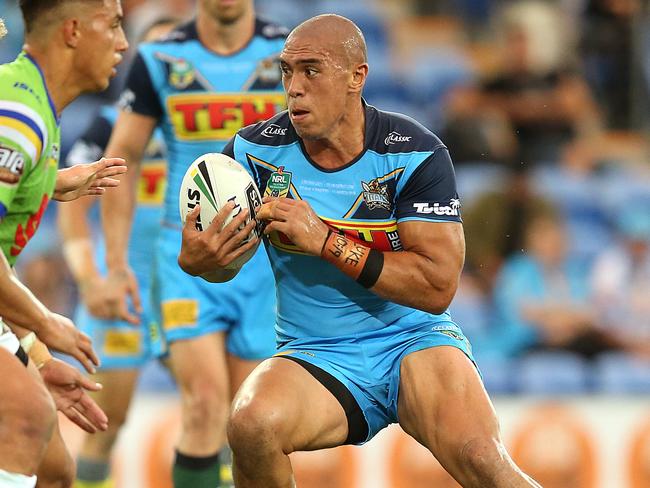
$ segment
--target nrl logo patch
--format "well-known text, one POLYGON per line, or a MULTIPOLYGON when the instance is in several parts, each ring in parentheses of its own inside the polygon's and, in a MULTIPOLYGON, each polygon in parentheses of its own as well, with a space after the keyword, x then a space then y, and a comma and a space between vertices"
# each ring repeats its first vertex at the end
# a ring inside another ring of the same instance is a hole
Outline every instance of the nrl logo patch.
POLYGON ((386 185, 380 185, 377 179, 373 179, 368 183, 361 181, 363 192, 363 198, 369 210, 380 208, 390 211, 391 209, 387 187, 386 185))
POLYGON ((280 166, 275 172, 271 173, 266 186, 264 196, 280 197, 286 197, 290 189, 292 173, 290 172, 284 171, 284 166, 280 166))
POLYGON ((183 59, 177 59, 170 63, 169 81, 170 85, 177 89, 181 90, 186 88, 194 81, 196 77, 194 68, 191 63, 183 59))

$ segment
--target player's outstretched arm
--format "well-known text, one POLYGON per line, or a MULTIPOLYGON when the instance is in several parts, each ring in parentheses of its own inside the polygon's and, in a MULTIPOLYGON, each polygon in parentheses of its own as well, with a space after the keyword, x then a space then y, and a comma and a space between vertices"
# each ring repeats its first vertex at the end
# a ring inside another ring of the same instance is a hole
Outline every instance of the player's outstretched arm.
POLYGON ((245 212, 240 212, 228 225, 223 226, 226 219, 234 208, 234 204, 230 202, 222 208, 209 226, 203 231, 196 230, 196 221, 200 212, 199 204, 187 215, 183 230, 181 251, 178 258, 178 264, 187 273, 194 276, 199 276, 210 282, 223 282, 228 281, 236 276, 238 269, 225 269, 226 266, 253 247, 257 245, 258 240, 255 238, 242 245, 256 225, 255 219, 251 219, 246 225, 246 220, 248 216, 245 212))
POLYGON ((60 201, 69 201, 74 200, 83 196, 94 195, 101 195, 105 192, 107 188, 117 187, 119 184, 119 180, 113 177, 126 173, 127 169, 122 158, 103 158, 98 161, 92 163, 78 164, 68 168, 58 170, 57 174, 56 185, 53 196, 54 199, 60 201))
POLYGON ((141 312, 141 305, 137 282, 134 274, 128 265, 127 248, 131 227, 139 165, 142 159, 143 153, 156 125, 156 119, 131 112, 121 111, 115 124, 105 153, 106 157, 120 156, 124 158, 130 171, 120 176, 121 184, 107 192, 101 199, 101 210, 103 233, 106 246, 106 262, 108 270, 105 293, 111 316, 136 324, 140 323, 137 313, 141 312), (130 297, 137 314, 129 312, 128 301, 130 297))

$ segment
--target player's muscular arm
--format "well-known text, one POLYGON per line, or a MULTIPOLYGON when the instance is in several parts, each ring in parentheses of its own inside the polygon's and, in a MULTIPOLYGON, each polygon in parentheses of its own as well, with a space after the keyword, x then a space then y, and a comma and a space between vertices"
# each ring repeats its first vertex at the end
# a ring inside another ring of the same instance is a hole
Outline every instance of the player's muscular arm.
POLYGON ((115 124, 105 154, 108 158, 117 155, 125 159, 129 171, 120 177, 122 184, 108 191, 102 200, 101 209, 103 227, 107 250, 107 264, 110 269, 127 268, 127 247, 135 198, 136 185, 139 174, 138 170, 144 151, 156 125, 156 120, 150 117, 122 111, 115 124))
POLYGON ((380 252, 331 231, 326 224, 319 219, 307 202, 284 198, 271 198, 267 197, 257 214, 257 218, 268 222, 265 233, 276 231, 284 233, 296 245, 308 254, 320 256, 383 298, 411 307, 437 314, 444 312, 449 305, 456 291, 464 259, 465 246, 462 225, 458 223, 409 221, 398 224, 398 231, 404 248, 403 252, 380 252))
POLYGON ((134 206, 136 185, 139 174, 138 168, 147 144, 156 125, 156 119, 131 112, 121 111, 115 124, 106 151, 106 157, 118 155, 126 160, 129 171, 121 177, 122 181, 119 187, 111 189, 103 197, 101 203, 102 226, 106 245, 106 263, 109 271, 106 294, 113 316, 138 324, 138 318, 128 311, 127 298, 130 294, 137 311, 141 307, 135 278, 128 265, 127 248, 134 206))
POLYGON ((462 224, 454 222, 436 222, 409 221, 398 224, 398 232, 404 248, 404 252, 385 252, 383 268, 372 290, 383 298, 408 306, 436 314, 444 312, 449 306, 456 292, 465 257, 465 244, 462 224))
POLYGON ((345 273, 383 298, 407 306, 436 314, 443 313, 448 307, 456 291, 464 259, 464 237, 461 224, 453 222, 446 223, 438 222, 409 221, 397 225, 404 251, 399 252, 379 252, 333 232, 329 233, 320 255, 345 273))
POLYGON ((78 287, 82 300, 88 309, 94 316, 105 319, 110 318, 110 311, 105 300, 104 289, 104 280, 99 271, 94 258, 94 246, 89 222, 88 213, 96 201, 96 197, 74 200, 58 207, 58 226, 63 239, 64 256, 78 287))

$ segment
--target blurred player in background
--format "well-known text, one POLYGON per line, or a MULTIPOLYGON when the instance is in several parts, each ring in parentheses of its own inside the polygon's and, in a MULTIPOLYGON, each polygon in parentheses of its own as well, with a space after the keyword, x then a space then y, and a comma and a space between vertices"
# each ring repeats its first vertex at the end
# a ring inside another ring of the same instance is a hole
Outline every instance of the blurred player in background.
MULTIPOLYGON (((137 183, 137 201, 129 243, 129 264, 136 274, 142 298, 141 328, 122 321, 111 320, 104 293, 105 279, 105 255, 103 243, 92 237, 94 232, 91 211, 96 208, 97 199, 80 199, 59 208, 59 226, 64 242, 64 254, 78 287, 81 301, 76 312, 75 321, 81 329, 91 337, 99 355, 101 366, 94 379, 103 385, 102 391, 95 394, 95 399, 108 416, 109 426, 108 431, 85 437, 77 462, 77 475, 76 488, 100 488, 113 486, 109 478, 111 452, 120 430, 125 421, 137 382, 139 370, 151 357, 150 331, 156 316, 150 305, 150 285, 154 263, 152 250, 158 238, 166 178, 166 168, 164 144, 160 131, 156 130, 144 153, 137 183)), ((94 121, 72 147, 66 162, 70 166, 79 161, 96 159, 103 156, 117 115, 117 108, 103 107, 94 121)), ((177 24, 177 20, 168 18, 155 21, 145 32, 143 38, 145 42, 162 38, 177 24)))
MULTIPOLYGON (((447 148, 435 135, 409 117, 379 110, 366 104, 361 95, 368 73, 366 46, 362 33, 354 23, 337 15, 322 15, 302 23, 289 36, 280 57, 289 111, 240 131, 223 151, 249 168, 266 198, 256 217, 266 222, 267 248, 278 281, 278 354, 262 363, 246 380, 235 397, 227 433, 234 456, 233 471, 237 488, 286 488, 295 487, 289 453, 365 443, 390 423, 396 423, 428 449, 461 485, 474 488, 539 486, 513 463, 500 438, 497 419, 473 360, 470 344, 447 310, 456 291, 464 257, 464 239, 453 167, 447 148)), ((190 212, 183 231, 183 247, 178 263, 193 275, 221 269, 252 242, 240 245, 256 223, 252 221, 239 231, 247 216, 241 215, 220 230, 232 206, 224 208, 206 231, 195 230, 197 210, 190 212)))
POLYGON ((0 409, 3 435, 0 460, 2 486, 23 487, 34 486, 38 474, 39 486, 70 486, 74 476, 74 464, 63 443, 51 407, 52 403, 70 419, 89 432, 107 428, 105 415, 87 395, 83 389, 98 390, 99 386, 82 377, 77 370, 50 356, 47 346, 76 357, 90 373, 98 362, 88 337, 78 331, 70 320, 48 310, 16 277, 12 268, 21 252, 35 233, 49 200, 69 201, 85 195, 97 195, 119 182, 111 178, 127 170, 118 159, 80 165, 72 169, 58 170, 60 138, 59 118, 62 110, 83 92, 104 90, 128 45, 121 27, 121 8, 119 0, 88 1, 70 0, 51 1, 23 0, 20 5, 25 23, 25 42, 23 50, 13 62, 0 66, 0 248, 0 281, 3 292, 0 296, 0 345, 18 358, 0 354, 0 363, 6 383, 0 409), (21 373, 13 375, 18 359, 27 366, 31 380, 21 373), (49 389, 50 399, 44 391, 43 384, 49 389))
MULTIPOLYGON (((106 155, 123 154, 129 165, 138 165, 147 142, 157 124, 162 127, 168 152, 168 180, 159 245, 156 249, 156 276, 160 297, 162 335, 169 346, 170 366, 181 392, 182 428, 173 471, 174 487, 179 488, 213 488, 219 484, 219 452, 226 442, 225 427, 231 396, 258 362, 274 353, 274 284, 265 252, 259 251, 243 274, 227 285, 213 285, 187 275, 178 267, 177 258, 181 243, 181 226, 178 208, 180 183, 190 162, 204 153, 220 151, 230 137, 245 125, 267 119, 286 107, 277 59, 286 35, 284 28, 256 19, 252 0, 199 0, 196 20, 178 28, 164 41, 141 46, 132 67, 122 99, 122 110, 115 125, 106 155)), ((134 322, 138 319, 128 310, 126 296, 130 293, 138 305, 137 285, 128 264, 126 251, 133 203, 132 185, 125 184, 101 206, 106 239, 109 292, 114 295, 113 313, 134 322)))

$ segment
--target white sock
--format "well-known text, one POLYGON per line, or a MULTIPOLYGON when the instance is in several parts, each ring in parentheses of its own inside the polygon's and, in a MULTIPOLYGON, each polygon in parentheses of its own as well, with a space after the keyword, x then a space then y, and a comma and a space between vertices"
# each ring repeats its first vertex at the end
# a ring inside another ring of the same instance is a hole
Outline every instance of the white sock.
POLYGON ((35 475, 31 476, 15 473, 8 472, 0 469, 0 488, 34 488, 36 484, 37 477, 35 475))

